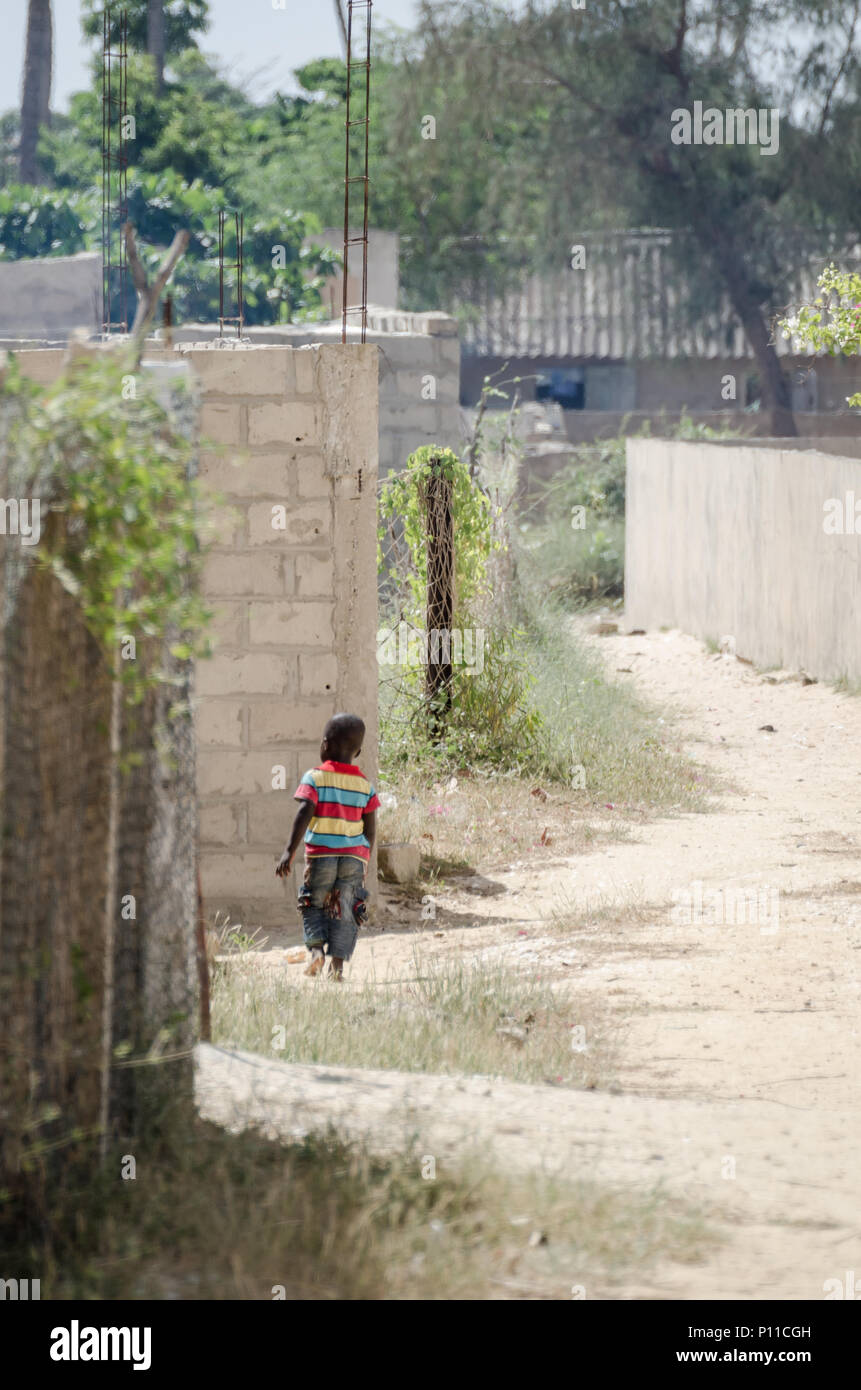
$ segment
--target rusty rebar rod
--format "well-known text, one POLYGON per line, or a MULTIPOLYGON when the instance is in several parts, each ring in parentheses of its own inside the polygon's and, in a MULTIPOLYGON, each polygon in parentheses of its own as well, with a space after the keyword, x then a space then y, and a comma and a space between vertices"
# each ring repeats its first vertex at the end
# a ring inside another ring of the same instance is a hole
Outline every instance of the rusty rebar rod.
POLYGON ((105 337, 115 330, 128 333, 127 266, 123 228, 128 218, 127 170, 128 166, 127 138, 128 100, 128 23, 126 6, 121 7, 116 18, 117 49, 113 48, 115 28, 115 12, 110 0, 106 0, 103 17, 101 156, 102 160, 101 215, 102 253, 102 330, 105 337), (114 255, 115 234, 118 248, 116 261, 114 255), (118 300, 116 318, 114 312, 114 296, 118 300), (115 137, 113 131, 115 119, 118 127, 115 137))
POLYGON ((244 213, 237 209, 219 209, 218 218, 219 309, 219 337, 224 338, 224 324, 235 324, 238 338, 242 336, 244 317, 244 213), (225 278, 225 226, 228 212, 233 212, 235 243, 235 291, 237 314, 232 316, 226 316, 224 312, 225 294, 224 286, 225 278))
POLYGON ((349 0, 347 24, 347 83, 345 129, 344 228, 342 311, 342 344, 347 342, 348 314, 361 313, 361 343, 366 341, 367 323, 369 180, 370 90, 372 15, 373 0, 349 0), (361 302, 357 305, 349 305, 349 269, 350 249, 351 245, 361 245, 362 252, 361 302), (362 8, 366 11, 365 44, 365 59, 353 60, 353 10, 362 8), (362 235, 355 238, 350 235, 351 211, 351 186, 360 182, 363 192, 362 235), (358 119, 351 119, 352 99, 352 74, 355 69, 363 69, 365 74, 364 93, 364 116, 358 119), (363 161, 363 172, 358 175, 351 174, 351 130, 359 126, 364 126, 363 161))

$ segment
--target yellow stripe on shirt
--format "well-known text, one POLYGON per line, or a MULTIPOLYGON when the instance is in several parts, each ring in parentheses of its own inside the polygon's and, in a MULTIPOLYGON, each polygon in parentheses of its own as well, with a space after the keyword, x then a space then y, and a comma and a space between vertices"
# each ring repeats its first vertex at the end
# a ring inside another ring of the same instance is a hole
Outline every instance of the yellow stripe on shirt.
POLYGON ((363 820, 351 821, 339 818, 327 817, 313 817, 309 825, 309 830, 316 834, 346 836, 361 836, 363 832, 363 820))
POLYGON ((369 792, 370 784, 366 778, 328 771, 313 769, 314 783, 318 790, 329 787, 363 793, 369 792))

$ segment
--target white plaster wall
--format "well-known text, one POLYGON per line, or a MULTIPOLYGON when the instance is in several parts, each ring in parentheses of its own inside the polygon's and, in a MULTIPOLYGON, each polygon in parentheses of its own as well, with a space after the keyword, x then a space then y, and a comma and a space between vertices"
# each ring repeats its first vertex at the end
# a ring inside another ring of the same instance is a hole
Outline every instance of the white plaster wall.
POLYGON ((861 595, 861 534, 826 535, 824 505, 831 498, 861 497, 861 460, 819 451, 636 439, 627 442, 626 560, 626 620, 632 627, 676 626, 703 639, 735 636, 737 652, 759 666, 803 669, 822 679, 861 679, 861 625, 857 622, 861 595))

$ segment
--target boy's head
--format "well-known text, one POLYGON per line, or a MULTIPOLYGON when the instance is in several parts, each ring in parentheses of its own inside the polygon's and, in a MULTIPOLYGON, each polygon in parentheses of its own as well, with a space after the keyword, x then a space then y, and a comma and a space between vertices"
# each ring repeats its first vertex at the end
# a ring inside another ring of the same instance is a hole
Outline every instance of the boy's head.
POLYGON ((365 724, 357 715, 343 713, 335 715, 325 726, 320 749, 321 761, 331 761, 352 764, 361 752, 365 731, 365 724))

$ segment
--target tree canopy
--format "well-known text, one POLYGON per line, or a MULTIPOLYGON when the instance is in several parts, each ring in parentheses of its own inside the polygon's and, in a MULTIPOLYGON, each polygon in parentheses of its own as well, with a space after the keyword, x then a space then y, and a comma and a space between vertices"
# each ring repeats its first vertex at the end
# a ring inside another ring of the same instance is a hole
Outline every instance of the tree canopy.
MULTIPOLYGON (((167 57, 173 57, 196 45, 197 37, 207 31, 209 20, 209 0, 163 0, 165 50, 167 57)), ((122 6, 116 3, 112 10, 111 42, 116 43, 119 37, 120 13, 124 9, 127 19, 127 32, 129 46, 142 52, 147 52, 148 0, 123 0, 122 6)), ((83 34, 101 42, 103 34, 104 0, 81 0, 83 34)))
MULTIPOLYGON (((449 308, 477 301, 489 286, 502 286, 524 273, 562 268, 577 232, 657 225, 675 231, 674 256, 704 315, 728 298, 756 353, 766 405, 788 429, 788 391, 772 343, 772 319, 790 299, 792 271, 811 258, 830 259, 836 239, 857 226, 861 212, 861 91, 856 37, 861 0, 592 0, 580 11, 565 0, 534 0, 526 7, 492 0, 422 0, 416 31, 376 35, 371 108, 371 225, 400 233, 404 303, 409 308, 449 308), (749 111, 773 116, 773 150, 755 142, 681 143, 673 138, 679 115, 696 105, 718 111, 749 111)), ((260 313, 271 303, 266 235, 276 244, 343 219, 344 62, 323 56, 296 72, 298 90, 255 101, 197 48, 209 18, 206 0, 170 0, 165 4, 167 73, 161 89, 147 53, 147 0, 129 0, 129 106, 137 127, 129 146, 135 197, 152 235, 201 204, 243 207, 247 226, 267 229, 245 257, 248 274, 261 276, 260 313)), ((35 244, 57 253, 94 238, 85 200, 100 178, 101 103, 96 52, 92 82, 41 135, 38 160, 52 191, 23 197, 30 210, 0 213, 2 255, 31 254, 35 244)), ((81 0, 84 32, 100 39, 101 0, 81 0)), ((271 296, 281 312, 312 312, 312 305, 297 292, 271 296)), ((16 128, 12 115, 0 119, 6 171, 16 128)))

